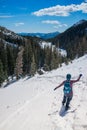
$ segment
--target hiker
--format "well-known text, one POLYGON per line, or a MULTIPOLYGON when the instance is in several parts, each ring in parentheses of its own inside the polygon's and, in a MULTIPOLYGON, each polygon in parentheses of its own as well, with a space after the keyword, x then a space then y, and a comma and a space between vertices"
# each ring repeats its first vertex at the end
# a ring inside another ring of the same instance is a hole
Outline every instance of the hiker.
POLYGON ((63 107, 66 102, 65 110, 67 110, 71 107, 69 107, 70 101, 71 101, 73 96, 73 92, 72 87, 73 83, 75 83, 79 81, 82 75, 83 74, 80 74, 77 80, 71 80, 71 74, 67 74, 66 76, 66 80, 61 83, 60 85, 55 88, 54 87, 54 91, 58 88, 62 86, 63 84, 64 86, 64 90, 63 88, 64 92, 64 95, 62 103, 63 107))

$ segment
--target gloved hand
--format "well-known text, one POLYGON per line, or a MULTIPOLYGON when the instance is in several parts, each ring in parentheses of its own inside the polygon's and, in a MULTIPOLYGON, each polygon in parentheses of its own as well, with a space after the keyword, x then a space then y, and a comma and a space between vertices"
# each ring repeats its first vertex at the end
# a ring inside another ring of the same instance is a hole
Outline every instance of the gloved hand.
POLYGON ((82 75, 83 74, 78 75, 81 77, 82 75))
POLYGON ((54 91, 58 88, 57 87, 53 89, 55 90, 54 91))

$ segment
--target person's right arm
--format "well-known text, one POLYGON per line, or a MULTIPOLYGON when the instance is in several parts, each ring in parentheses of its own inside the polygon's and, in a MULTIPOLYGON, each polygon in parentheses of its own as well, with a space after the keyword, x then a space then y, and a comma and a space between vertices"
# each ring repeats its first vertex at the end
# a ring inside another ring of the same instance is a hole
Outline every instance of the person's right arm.
POLYGON ((72 83, 78 82, 80 79, 82 75, 83 74, 80 74, 77 80, 72 80, 72 83))

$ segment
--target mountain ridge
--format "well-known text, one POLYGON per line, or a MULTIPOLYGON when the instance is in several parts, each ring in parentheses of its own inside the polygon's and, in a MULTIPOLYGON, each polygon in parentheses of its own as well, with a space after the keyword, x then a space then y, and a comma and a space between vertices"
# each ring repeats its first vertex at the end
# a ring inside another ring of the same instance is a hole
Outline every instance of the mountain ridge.
POLYGON ((25 32, 17 33, 22 36, 27 36, 38 37, 43 39, 47 39, 52 38, 58 35, 59 34, 60 34, 57 30, 56 32, 46 33, 38 33, 40 32, 32 33, 27 33, 25 32))
POLYGON ((68 53, 68 57, 71 58, 75 58, 78 54, 79 53, 81 54, 78 56, 81 56, 85 53, 87 52, 87 43, 86 45, 87 41, 87 20, 80 20, 80 21, 73 25, 62 33, 58 35, 52 39, 48 40, 50 41, 57 46, 59 46, 61 48, 65 49, 68 53))
POLYGON ((14 32, 10 30, 5 27, 0 26, 0 39, 1 43, 7 44, 12 46, 20 44, 19 43, 19 41, 23 41, 24 38, 23 37, 18 35, 14 32))

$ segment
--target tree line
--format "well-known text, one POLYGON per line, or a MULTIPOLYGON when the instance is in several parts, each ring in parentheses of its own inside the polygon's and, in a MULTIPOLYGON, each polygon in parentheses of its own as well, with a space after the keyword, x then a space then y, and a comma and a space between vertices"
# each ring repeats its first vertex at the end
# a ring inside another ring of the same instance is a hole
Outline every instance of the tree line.
POLYGON ((22 42, 20 39, 19 43, 21 43, 17 45, 17 42, 16 44, 17 46, 16 47, 8 44, 4 44, 2 40, 0 40, 0 87, 5 80, 9 83, 9 76, 12 80, 14 76, 15 76, 17 80, 21 77, 26 75, 33 76, 34 76, 34 74, 43 68, 45 71, 49 71, 57 68, 62 65, 61 64, 63 61, 64 63, 65 58, 61 56, 58 52, 57 48, 55 47, 49 46, 51 47, 47 46, 46 45, 43 49, 40 45, 37 40, 37 39, 34 38, 33 40, 29 38, 25 38, 22 42))

